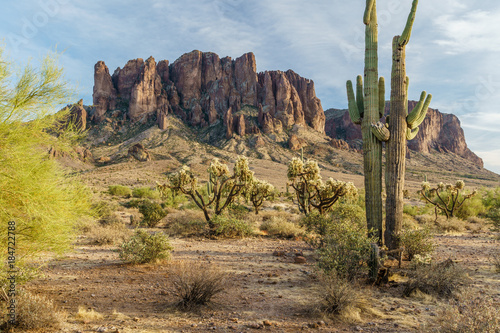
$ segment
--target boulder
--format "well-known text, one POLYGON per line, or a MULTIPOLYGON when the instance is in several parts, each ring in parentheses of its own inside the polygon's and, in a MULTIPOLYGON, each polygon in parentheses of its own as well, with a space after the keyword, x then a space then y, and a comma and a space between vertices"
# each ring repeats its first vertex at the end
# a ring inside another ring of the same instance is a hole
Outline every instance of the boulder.
POLYGON ((138 143, 129 148, 128 153, 128 157, 134 158, 139 161, 143 162, 147 161, 151 161, 151 156, 147 149, 142 145, 142 144, 138 143))

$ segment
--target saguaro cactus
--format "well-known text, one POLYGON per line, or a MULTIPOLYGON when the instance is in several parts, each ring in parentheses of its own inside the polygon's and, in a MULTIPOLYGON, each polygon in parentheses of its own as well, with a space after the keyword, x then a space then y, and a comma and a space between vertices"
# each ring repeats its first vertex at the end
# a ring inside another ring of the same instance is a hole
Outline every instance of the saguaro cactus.
POLYGON ((384 236, 385 243, 390 249, 398 248, 397 235, 401 230, 403 217, 403 209, 405 168, 407 141, 412 139, 418 134, 418 127, 425 118, 432 96, 422 92, 420 99, 412 111, 408 114, 408 95, 409 79, 406 75, 406 69, 405 48, 409 41, 418 3, 418 0, 413 0, 412 7, 406 26, 401 36, 395 36, 393 40, 393 51, 392 60, 390 116, 385 125, 378 123, 372 125, 372 131, 379 140, 386 142, 386 228, 384 236))
POLYGON ((382 77, 379 81, 378 72, 378 35, 376 5, 376 0, 367 0, 363 21, 365 25, 365 50, 364 87, 363 86, 363 77, 359 76, 357 78, 356 97, 353 90, 353 86, 351 81, 347 81, 347 92, 349 108, 349 113, 352 121, 357 124, 361 124, 363 143, 365 186, 366 196, 365 200, 367 224, 368 229, 374 229, 379 240, 382 241, 383 224, 382 213, 382 142, 371 132, 371 124, 377 122, 383 115, 384 112, 383 101, 384 86, 382 77))

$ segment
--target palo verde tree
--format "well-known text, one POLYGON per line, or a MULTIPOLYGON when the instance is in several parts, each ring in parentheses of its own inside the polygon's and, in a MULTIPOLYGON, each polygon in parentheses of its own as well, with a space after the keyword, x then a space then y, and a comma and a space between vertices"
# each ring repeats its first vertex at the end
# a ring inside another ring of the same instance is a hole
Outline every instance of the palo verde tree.
POLYGON ((72 135, 63 135, 61 125, 68 117, 67 110, 53 115, 55 109, 72 97, 64 78, 62 68, 58 66, 56 56, 49 56, 43 60, 38 69, 29 64, 15 76, 13 66, 3 56, 3 50, 0 48, 0 223, 0 258, 3 262, 7 255, 8 223, 15 224, 16 244, 16 251, 15 255, 18 265, 29 262, 37 253, 51 251, 60 253, 69 248, 74 235, 75 221, 90 212, 89 192, 74 178, 69 176, 47 153, 47 147, 53 147, 59 150, 71 151, 72 140, 67 140, 72 135), (60 133, 58 137, 48 133, 60 133))
POLYGON ((208 169, 209 177, 206 187, 206 191, 204 191, 197 177, 191 172, 189 167, 184 166, 177 172, 168 177, 169 182, 168 187, 175 191, 179 191, 190 197, 199 208, 203 211, 205 218, 212 230, 215 226, 211 222, 210 211, 213 210, 213 215, 219 215, 242 194, 245 188, 250 185, 253 179, 253 173, 249 168, 247 157, 239 156, 235 164, 233 170, 233 174, 231 174, 227 165, 221 162, 216 158, 213 159, 208 169))
POLYGON ((324 184, 320 174, 320 169, 316 161, 310 160, 304 162, 302 159, 294 158, 289 162, 287 175, 288 179, 288 186, 291 186, 295 191, 297 202, 301 211, 308 215, 312 210, 316 210, 321 214, 325 214, 341 197, 357 196, 357 190, 353 183, 336 180, 329 178, 324 184))
POLYGON ((408 99, 409 79, 406 75, 406 46, 409 42, 419 0, 413 0, 412 7, 402 35, 393 37, 392 51, 391 95, 390 112, 385 124, 380 123, 372 124, 372 133, 381 141, 386 142, 386 206, 386 229, 384 235, 385 245, 391 249, 398 248, 398 235, 401 231, 403 219, 405 167, 406 158, 407 140, 411 140, 416 137, 420 125, 425 118, 433 95, 422 92, 419 101, 410 113, 408 113, 408 99))
POLYGON ((430 184, 424 181, 422 184, 422 189, 418 192, 422 197, 423 200, 435 206, 436 218, 437 221, 437 211, 440 210, 446 215, 447 219, 454 216, 456 212, 464 203, 464 202, 477 194, 476 190, 469 194, 465 194, 465 182, 459 179, 454 185, 450 184, 445 184, 441 182, 436 186, 431 188, 430 184))

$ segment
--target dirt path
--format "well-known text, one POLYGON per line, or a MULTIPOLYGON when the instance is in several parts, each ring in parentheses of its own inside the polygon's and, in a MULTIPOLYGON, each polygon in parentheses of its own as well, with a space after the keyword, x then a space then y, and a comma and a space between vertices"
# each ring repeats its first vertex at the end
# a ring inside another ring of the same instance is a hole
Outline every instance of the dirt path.
MULTIPOLYGON (((410 332, 434 317, 439 309, 439 302, 401 298, 401 286, 395 285, 374 289, 365 286, 364 292, 370 301, 371 315, 351 324, 334 322, 317 314, 314 309, 318 302, 318 282, 315 277, 313 251, 304 241, 281 240, 266 238, 255 238, 231 240, 172 239, 174 261, 181 260, 189 262, 208 262, 219 266, 232 274, 233 286, 217 297, 214 304, 195 313, 186 313, 176 310, 172 305, 175 299, 168 287, 168 264, 155 266, 143 265, 134 266, 122 264, 114 247, 78 246, 75 252, 63 259, 51 262, 44 271, 45 277, 30 283, 28 289, 46 295, 55 301, 58 306, 69 314, 68 322, 62 332, 239 332, 260 329, 275 332, 317 331, 332 332, 410 332), (103 319, 76 320, 75 315, 80 307, 93 309, 103 315, 103 319), (294 263, 296 253, 302 253, 308 261, 304 264, 294 263)), ((442 235, 436 238, 438 246, 434 257, 439 260, 450 258, 464 263, 477 288, 497 299, 500 304, 500 279, 488 257, 499 245, 490 234, 467 234, 458 236, 442 235)))

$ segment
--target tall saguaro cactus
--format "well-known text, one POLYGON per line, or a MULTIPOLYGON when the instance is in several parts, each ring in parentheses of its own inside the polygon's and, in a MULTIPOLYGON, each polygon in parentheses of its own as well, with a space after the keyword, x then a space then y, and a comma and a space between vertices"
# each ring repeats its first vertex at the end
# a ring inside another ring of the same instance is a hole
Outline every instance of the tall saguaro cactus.
POLYGON ((378 29, 376 7, 376 0, 367 0, 363 21, 365 25, 365 57, 364 80, 364 90, 363 87, 363 77, 357 76, 357 88, 355 97, 352 82, 347 80, 347 90, 349 109, 349 113, 352 121, 357 124, 361 124, 363 143, 365 186, 366 196, 366 202, 365 200, 367 223, 368 229, 372 229, 376 230, 376 236, 382 241, 383 224, 382 215, 382 142, 371 132, 371 124, 376 122, 383 116, 383 107, 380 102, 380 92, 383 100, 383 78, 379 81, 378 72, 378 29), (380 84, 382 89, 378 89, 380 84))
POLYGON ((372 131, 379 140, 386 141, 386 228, 384 236, 385 243, 391 250, 398 247, 397 236, 401 230, 403 217, 403 197, 407 141, 412 139, 418 134, 418 127, 425 118, 432 96, 422 92, 420 99, 412 111, 408 114, 408 95, 409 79, 406 75, 406 69, 405 48, 409 41, 418 3, 418 0, 413 0, 412 8, 402 35, 394 37, 392 47, 393 51, 392 60, 390 116, 385 126, 380 123, 372 125, 372 131))

